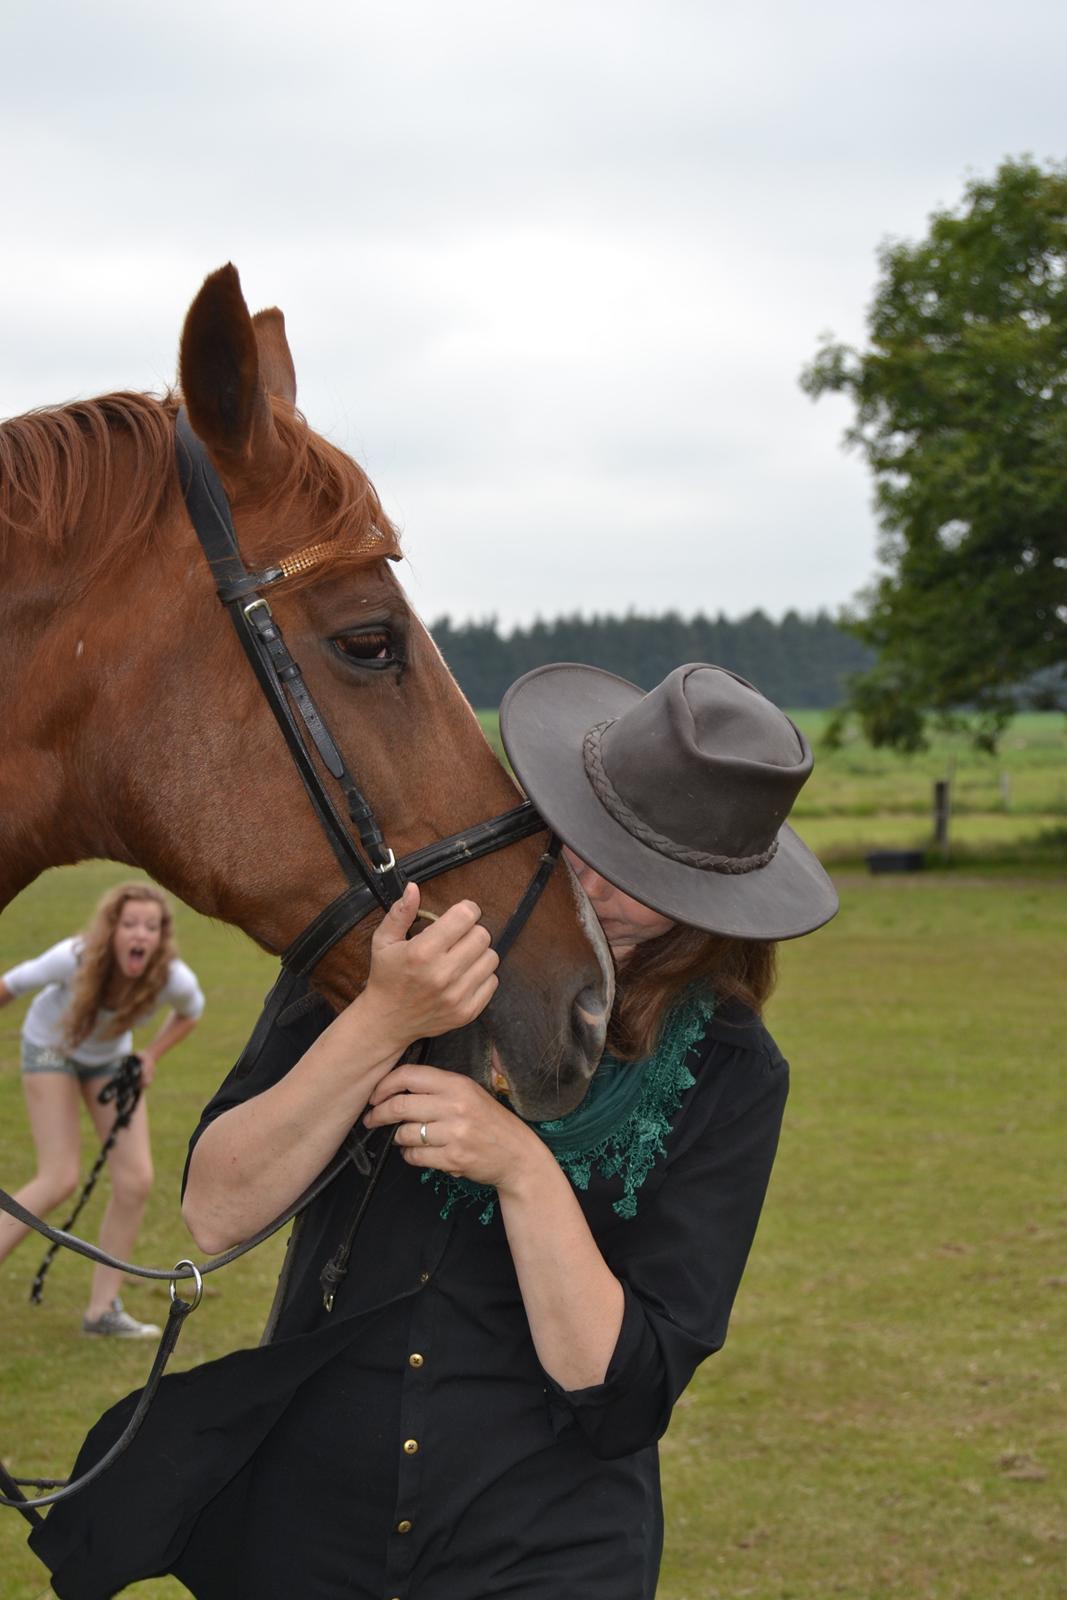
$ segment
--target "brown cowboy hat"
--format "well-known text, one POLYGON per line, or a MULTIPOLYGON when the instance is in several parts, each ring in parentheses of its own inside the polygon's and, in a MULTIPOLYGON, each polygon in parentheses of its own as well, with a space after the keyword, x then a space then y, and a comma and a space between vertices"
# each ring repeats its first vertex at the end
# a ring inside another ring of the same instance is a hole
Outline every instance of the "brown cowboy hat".
POLYGON ((516 774, 549 826, 600 875, 644 905, 676 921, 732 937, 774 940, 802 936, 830 920, 838 909, 837 893, 822 866, 785 820, 814 763, 808 742, 788 717, 745 680, 723 668, 700 663, 681 666, 647 694, 632 683, 596 668, 563 662, 533 670, 515 682, 504 697, 500 713, 501 738, 516 774))

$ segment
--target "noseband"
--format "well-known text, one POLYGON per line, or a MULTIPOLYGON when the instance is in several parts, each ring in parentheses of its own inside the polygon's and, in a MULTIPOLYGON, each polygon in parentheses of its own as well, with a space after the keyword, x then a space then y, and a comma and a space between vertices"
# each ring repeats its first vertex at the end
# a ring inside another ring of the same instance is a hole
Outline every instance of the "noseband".
MULTIPOLYGON (((189 516, 215 581, 216 588, 277 723, 322 828, 349 886, 318 914, 281 956, 283 969, 294 978, 307 976, 332 946, 376 908, 387 910, 402 894, 408 881, 424 882, 547 829, 529 801, 465 831, 429 843, 398 861, 389 847, 375 815, 310 694, 298 664, 290 655, 264 592, 287 576, 279 565, 250 573, 241 557, 226 491, 183 406, 176 418, 176 448, 179 477, 189 516), (322 781, 308 739, 333 780, 339 785, 359 847, 322 781)), ((543 892, 559 854, 561 841, 553 836, 515 910, 494 945, 502 961, 543 892)))

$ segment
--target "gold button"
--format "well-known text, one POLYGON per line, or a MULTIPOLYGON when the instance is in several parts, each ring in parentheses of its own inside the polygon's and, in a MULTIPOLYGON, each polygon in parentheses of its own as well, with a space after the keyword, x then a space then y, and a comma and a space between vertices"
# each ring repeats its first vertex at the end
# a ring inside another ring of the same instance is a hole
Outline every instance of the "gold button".
POLYGON ((430 1277, 430 1273, 423 1271, 425 1272, 420 1273, 420 1283, 424 1284, 428 1282, 430 1277))
POLYGON ((418 1452, 419 1446, 418 1441, 413 1439, 409 1439, 404 1442, 403 1447, 404 1452, 409 1455, 413 1455, 418 1452))
POLYGON ((397 1534, 406 1534, 410 1532, 413 1525, 410 1520, 404 1519, 399 1522, 396 1527, 397 1534))
POLYGON ((416 1352, 409 1355, 409 1365, 413 1368, 421 1368, 424 1364, 424 1358, 421 1354, 416 1352))

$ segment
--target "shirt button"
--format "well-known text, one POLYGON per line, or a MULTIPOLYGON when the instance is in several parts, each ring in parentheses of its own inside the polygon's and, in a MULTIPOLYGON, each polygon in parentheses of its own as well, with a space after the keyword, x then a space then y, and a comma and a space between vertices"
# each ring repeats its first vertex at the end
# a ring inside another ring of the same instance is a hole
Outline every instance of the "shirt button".
POLYGON ((430 1278, 430 1273, 425 1271, 420 1274, 419 1278, 420 1284, 424 1284, 428 1282, 430 1278))
POLYGON ((416 1369, 421 1368, 424 1364, 424 1358, 422 1354, 416 1352, 409 1355, 409 1366, 416 1369))
POLYGON ((396 1532, 399 1534, 406 1534, 410 1532, 413 1525, 411 1521, 407 1519, 402 1519, 396 1526, 396 1532))
POLYGON ((413 1439, 409 1439, 404 1442, 403 1447, 404 1452, 409 1455, 413 1455, 418 1452, 419 1448, 418 1440, 413 1439))

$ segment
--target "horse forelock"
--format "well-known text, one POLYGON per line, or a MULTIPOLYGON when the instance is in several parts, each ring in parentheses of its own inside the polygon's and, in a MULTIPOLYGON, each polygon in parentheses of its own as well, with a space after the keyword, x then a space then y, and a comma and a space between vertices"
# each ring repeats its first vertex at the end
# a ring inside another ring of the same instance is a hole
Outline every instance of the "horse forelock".
MULTIPOLYGON (((26 413, 0 423, 0 549, 11 539, 24 541, 28 550, 52 558, 58 551, 95 575, 148 543, 179 505, 174 462, 174 422, 179 396, 121 392, 26 413)), ((301 552, 312 539, 314 560, 296 561, 286 583, 295 588, 322 575, 324 567, 360 565, 399 553, 399 538, 365 472, 342 450, 311 430, 299 411, 275 401, 275 429, 282 445, 261 510, 276 517, 277 538, 272 548, 257 553, 257 558, 274 562, 301 552)))
POLYGON ((277 400, 274 404, 274 423, 282 445, 279 472, 261 508, 269 519, 273 513, 278 535, 261 557, 287 566, 286 587, 294 590, 321 577, 324 569, 357 566, 400 554, 399 537, 366 473, 349 455, 310 428, 300 412, 277 400), (305 514, 291 520, 287 514, 293 507, 310 503, 316 508, 310 524, 305 514))

